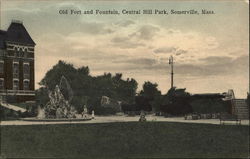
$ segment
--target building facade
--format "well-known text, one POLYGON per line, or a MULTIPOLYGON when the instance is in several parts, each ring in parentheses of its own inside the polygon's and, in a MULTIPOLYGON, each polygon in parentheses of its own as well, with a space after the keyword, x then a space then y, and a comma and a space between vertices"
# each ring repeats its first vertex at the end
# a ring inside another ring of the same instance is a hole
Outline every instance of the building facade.
POLYGON ((6 31, 0 30, 0 94, 1 100, 5 100, 6 102, 13 103, 17 103, 29 101, 35 101, 35 96, 34 85, 35 87, 34 78, 34 53, 35 43, 32 39, 22 23, 23 22, 17 21, 12 21, 12 22, 6 31))

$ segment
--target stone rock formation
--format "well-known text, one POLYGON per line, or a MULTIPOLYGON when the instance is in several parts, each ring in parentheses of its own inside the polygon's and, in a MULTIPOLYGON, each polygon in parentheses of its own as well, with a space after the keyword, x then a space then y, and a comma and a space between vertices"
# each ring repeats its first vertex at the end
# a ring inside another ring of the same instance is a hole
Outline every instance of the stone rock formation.
POLYGON ((49 92, 49 96, 50 100, 45 106, 44 108, 45 118, 75 118, 76 111, 69 103, 64 97, 58 85, 57 84, 54 90, 54 91, 49 92))

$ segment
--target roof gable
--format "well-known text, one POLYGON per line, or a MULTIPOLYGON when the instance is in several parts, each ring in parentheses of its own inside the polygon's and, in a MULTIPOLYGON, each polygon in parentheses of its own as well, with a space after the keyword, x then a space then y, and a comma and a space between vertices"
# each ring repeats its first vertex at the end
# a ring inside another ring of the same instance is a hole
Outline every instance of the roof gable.
POLYGON ((31 45, 35 45, 35 42, 34 42, 25 28, 22 23, 14 22, 12 22, 7 30, 7 34, 6 39, 8 41, 19 43, 27 44, 31 45))
POLYGON ((7 32, 2 30, 0 30, 0 48, 4 48, 5 47, 4 42, 5 41, 7 32))

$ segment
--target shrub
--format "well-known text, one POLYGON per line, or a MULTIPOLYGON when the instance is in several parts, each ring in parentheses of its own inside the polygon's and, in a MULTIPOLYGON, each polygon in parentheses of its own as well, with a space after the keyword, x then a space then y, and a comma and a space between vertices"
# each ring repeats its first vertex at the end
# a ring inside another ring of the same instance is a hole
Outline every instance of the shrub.
POLYGON ((198 99, 193 101, 192 100, 191 104, 194 111, 194 112, 201 113, 215 113, 228 112, 229 114, 230 110, 230 101, 224 101, 221 99, 198 99))

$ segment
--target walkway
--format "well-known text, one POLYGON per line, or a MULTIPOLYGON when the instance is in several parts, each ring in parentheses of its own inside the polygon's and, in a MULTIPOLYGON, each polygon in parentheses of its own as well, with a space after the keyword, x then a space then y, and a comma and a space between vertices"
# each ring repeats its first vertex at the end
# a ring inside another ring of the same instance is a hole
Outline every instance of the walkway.
MULTIPOLYGON (((54 124, 78 124, 98 123, 123 122, 134 122, 139 120, 139 116, 132 116, 134 117, 126 116, 96 116, 95 119, 93 119, 89 121, 75 121, 69 122, 43 122, 33 121, 35 122, 18 120, 14 121, 2 121, 0 125, 35 125, 54 124)), ((218 119, 210 119, 190 120, 184 120, 184 117, 175 117, 167 118, 159 116, 147 115, 149 116, 146 116, 147 121, 154 122, 175 122, 190 123, 209 124, 220 124, 220 120, 218 119)), ((249 120, 242 120, 241 123, 241 125, 249 125, 249 120)), ((227 121, 226 124, 231 124, 236 125, 235 122, 236 121, 227 121)))

